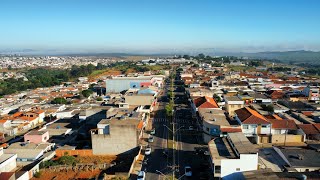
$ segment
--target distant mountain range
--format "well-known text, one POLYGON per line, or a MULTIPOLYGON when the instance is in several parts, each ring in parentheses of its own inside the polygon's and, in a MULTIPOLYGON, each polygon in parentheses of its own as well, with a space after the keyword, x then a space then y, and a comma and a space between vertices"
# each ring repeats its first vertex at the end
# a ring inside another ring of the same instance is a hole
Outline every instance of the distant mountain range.
POLYGON ((180 55, 187 54, 192 55, 196 55, 200 53, 203 53, 207 55, 216 56, 233 56, 253 58, 270 59, 274 59, 279 60, 286 63, 293 62, 297 63, 301 63, 320 64, 320 52, 300 50, 296 51, 272 51, 252 53, 238 52, 220 52, 216 49, 212 48, 206 48, 204 49, 182 50, 154 52, 131 52, 133 53, 127 52, 123 53, 99 52, 63 52, 55 50, 49 50, 45 52, 43 51, 39 51, 30 49, 26 49, 18 51, 11 52, 7 51, 0 51, 0 54, 18 54, 31 56, 34 55, 71 56, 89 56, 112 57, 137 56, 161 56, 180 55))
POLYGON ((275 59, 279 60, 283 62, 292 62, 303 63, 320 64, 320 52, 308 51, 300 50, 302 51, 286 51, 282 52, 276 51, 272 52, 268 52, 248 53, 244 53, 245 56, 250 57, 258 58, 275 59))

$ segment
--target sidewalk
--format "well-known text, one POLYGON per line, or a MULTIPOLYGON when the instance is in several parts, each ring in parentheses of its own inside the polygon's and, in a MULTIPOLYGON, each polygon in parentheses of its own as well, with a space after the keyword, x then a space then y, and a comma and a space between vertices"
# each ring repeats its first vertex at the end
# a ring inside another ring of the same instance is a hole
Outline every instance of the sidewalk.
POLYGON ((144 158, 144 155, 140 154, 139 155, 139 156, 137 160, 138 161, 135 161, 132 171, 130 175, 130 178, 128 178, 133 180, 137 179, 137 176, 140 170, 141 172, 142 168, 142 162, 144 158))

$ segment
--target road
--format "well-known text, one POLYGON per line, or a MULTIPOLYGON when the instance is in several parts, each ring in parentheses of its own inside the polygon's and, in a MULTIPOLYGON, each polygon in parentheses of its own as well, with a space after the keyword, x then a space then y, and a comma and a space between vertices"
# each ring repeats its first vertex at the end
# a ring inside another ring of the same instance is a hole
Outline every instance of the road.
POLYGON ((196 154, 195 148, 204 148, 207 146, 202 143, 201 133, 197 130, 196 120, 192 119, 191 108, 188 102, 184 89, 180 84, 179 77, 178 77, 174 84, 175 108, 173 119, 176 131, 175 136, 175 142, 176 150, 174 151, 175 155, 175 162, 173 163, 172 153, 166 156, 163 153, 167 147, 167 141, 171 130, 164 126, 172 127, 170 125, 171 119, 166 118, 165 111, 164 109, 167 102, 163 102, 162 100, 166 99, 167 89, 169 88, 169 84, 164 85, 162 96, 158 97, 161 101, 159 105, 155 112, 154 118, 152 122, 153 126, 156 130, 156 134, 154 136, 154 143, 149 143, 152 150, 151 156, 149 155, 147 163, 143 168, 146 172, 146 180, 167 179, 172 176, 172 172, 174 171, 176 179, 202 179, 200 178, 209 179, 200 172, 206 172, 210 170, 208 162, 208 157, 202 154, 196 154), (193 175, 190 177, 186 177, 184 169, 185 166, 191 166, 193 175), (194 130, 188 130, 191 125, 194 130), (175 164, 175 170, 172 165, 175 164))

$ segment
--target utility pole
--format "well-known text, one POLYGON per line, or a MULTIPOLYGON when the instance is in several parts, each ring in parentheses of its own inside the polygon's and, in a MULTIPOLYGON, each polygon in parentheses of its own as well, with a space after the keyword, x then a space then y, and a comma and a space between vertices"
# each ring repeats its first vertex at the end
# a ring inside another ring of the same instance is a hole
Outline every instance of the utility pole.
POLYGON ((288 128, 288 120, 286 120, 286 129, 284 142, 284 146, 286 146, 286 140, 288 128))
POLYGON ((171 117, 172 127, 172 132, 173 138, 172 136, 173 144, 173 161, 172 165, 173 169, 172 174, 173 180, 175 179, 175 129, 174 116, 173 118, 174 114, 174 99, 173 95, 174 97, 173 90, 173 82, 174 84, 173 77, 174 69, 172 70, 171 83, 171 91, 172 97, 171 95, 172 111, 171 117))

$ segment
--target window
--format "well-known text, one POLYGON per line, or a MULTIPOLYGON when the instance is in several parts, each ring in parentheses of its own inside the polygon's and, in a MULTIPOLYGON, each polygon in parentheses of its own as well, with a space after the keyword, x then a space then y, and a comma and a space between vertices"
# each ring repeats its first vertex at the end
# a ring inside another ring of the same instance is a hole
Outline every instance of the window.
POLYGON ((248 129, 248 125, 243 125, 243 129, 248 129))
POLYGON ((240 168, 236 168, 236 171, 240 171, 240 168))
POLYGON ((221 166, 215 166, 215 173, 221 173, 221 166))
POLYGON ((267 128, 269 126, 267 125, 262 125, 262 128, 267 128))
POLYGON ((205 128, 207 129, 205 130, 209 132, 209 128, 205 128))

